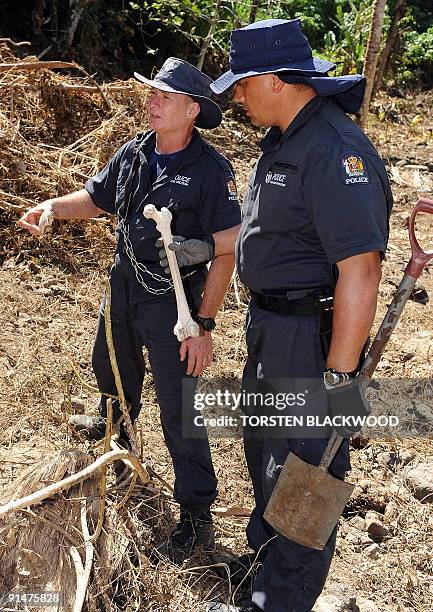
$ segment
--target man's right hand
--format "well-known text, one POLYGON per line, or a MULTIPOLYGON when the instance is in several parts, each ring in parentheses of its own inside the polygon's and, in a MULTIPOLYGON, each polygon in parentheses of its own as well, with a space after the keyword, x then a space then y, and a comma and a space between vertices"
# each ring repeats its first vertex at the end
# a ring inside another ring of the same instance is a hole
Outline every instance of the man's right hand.
MULTIPOLYGON (((179 267, 190 266, 205 262, 211 261, 214 257, 215 245, 212 235, 202 237, 203 240, 197 238, 187 239, 181 236, 173 236, 173 242, 169 245, 169 249, 175 252, 179 267)), ((164 247, 162 238, 158 238, 156 245, 159 249, 160 265, 163 267, 166 274, 170 274, 166 251, 164 247)))
POLYGON ((51 200, 47 200, 30 209, 21 217, 17 223, 33 235, 42 236, 47 226, 51 224, 54 217, 54 213, 51 200), (41 220, 42 215, 44 215, 42 221, 41 220))

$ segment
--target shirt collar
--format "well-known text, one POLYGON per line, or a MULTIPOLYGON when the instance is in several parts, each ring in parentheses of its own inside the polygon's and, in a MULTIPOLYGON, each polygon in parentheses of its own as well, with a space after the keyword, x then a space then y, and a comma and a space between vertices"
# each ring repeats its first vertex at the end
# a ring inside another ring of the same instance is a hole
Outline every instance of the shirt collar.
MULTIPOLYGON (((181 150, 176 158, 184 165, 195 163, 202 153, 204 146, 204 141, 197 129, 194 127, 191 140, 185 149, 181 150)), ((152 131, 145 135, 142 144, 143 150, 148 160, 155 147, 156 139, 155 131, 152 131)))
POLYGON ((293 135, 297 131, 305 125, 317 112, 323 106, 328 102, 328 98, 317 96, 309 101, 298 113, 292 121, 284 133, 282 135, 280 128, 276 126, 270 128, 262 140, 259 145, 263 152, 279 149, 283 143, 293 135))

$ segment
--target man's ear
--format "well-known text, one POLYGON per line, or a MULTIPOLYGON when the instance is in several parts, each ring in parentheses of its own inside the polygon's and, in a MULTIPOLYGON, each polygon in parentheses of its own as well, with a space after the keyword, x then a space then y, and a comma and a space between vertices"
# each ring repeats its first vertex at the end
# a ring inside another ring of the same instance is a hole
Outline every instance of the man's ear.
POLYGON ((194 101, 190 103, 187 114, 190 119, 194 119, 199 115, 200 111, 200 106, 198 102, 194 101))
POLYGON ((280 93, 286 84, 277 76, 278 75, 272 74, 272 91, 275 93, 280 93))

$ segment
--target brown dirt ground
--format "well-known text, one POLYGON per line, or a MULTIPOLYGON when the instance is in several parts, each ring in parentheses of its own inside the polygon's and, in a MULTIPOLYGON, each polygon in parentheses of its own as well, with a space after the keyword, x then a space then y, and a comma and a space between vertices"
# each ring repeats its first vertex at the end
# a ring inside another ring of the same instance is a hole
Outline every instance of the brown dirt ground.
MULTIPOLYGON (((1 212, 2 265, 0 269, 0 453, 0 487, 9 487, 25 468, 54 451, 67 447, 90 448, 72 435, 66 424, 69 415, 77 409, 94 413, 98 395, 87 385, 95 385, 90 366, 90 355, 99 302, 113 249, 110 220, 57 224, 49 236, 40 241, 23 235, 13 224, 17 212, 1 212)), ((349 479, 358 485, 343 518, 329 581, 346 585, 355 593, 362 612, 363 600, 372 600, 382 612, 427 612, 433 609, 432 550, 433 505, 416 501, 406 483, 404 469, 389 470, 381 459, 383 451, 413 453, 413 462, 433 454, 431 442, 425 439, 363 439, 352 452, 353 471, 349 479), (364 553, 366 542, 353 536, 352 519, 374 509, 382 514, 390 501, 398 508, 388 520, 389 532, 375 561, 364 553)), ((377 321, 381 318, 410 256, 405 222, 420 192, 430 197, 433 187, 433 127, 431 116, 432 94, 413 94, 404 99, 378 98, 368 131, 392 172, 395 200, 388 257, 384 264, 377 321), (427 170, 405 169, 398 162, 429 166, 427 170)), ((193 612, 200 610, 200 602, 230 595, 228 582, 214 576, 207 568, 191 569, 206 563, 199 557, 180 569, 152 556, 152 544, 158 536, 167 534, 175 519, 176 507, 165 495, 164 510, 152 513, 146 501, 148 494, 137 489, 124 510, 141 525, 136 543, 139 557, 127 565, 135 591, 128 595, 128 605, 113 598, 112 609, 193 612), (140 514, 138 508, 143 502, 145 511, 140 514)), ((431 379, 433 358, 433 314, 431 302, 426 305, 409 302, 377 372, 382 377, 431 379)), ((208 376, 240 376, 245 356, 243 329, 246 301, 243 292, 238 306, 232 286, 220 313, 215 338, 215 359, 208 376)), ((219 506, 252 506, 252 492, 239 439, 212 439, 211 446, 219 483, 219 506)), ((165 481, 172 482, 171 462, 162 437, 151 375, 145 380, 144 407, 138 423, 143 457, 165 481)), ((213 132, 211 141, 234 162, 240 188, 243 192, 253 159, 258 155, 256 132, 228 117, 223 126, 213 132)), ((218 549, 242 552, 247 547, 244 533, 246 518, 216 518, 218 549)), ((76 131, 69 123, 61 133, 61 148, 87 132, 89 122, 79 122, 76 131)), ((41 186, 36 190, 23 181, 13 193, 29 200, 48 197, 41 186)), ((105 118, 99 102, 89 96, 85 108, 93 113, 90 124, 97 127, 105 118)), ((424 273, 419 283, 433 296, 432 267, 424 273)), ((110 155, 96 148, 94 157, 82 172, 87 172, 110 155)), ((425 243, 431 241, 433 223, 425 223, 420 230, 425 243)), ((110 141, 111 151, 127 139, 126 133, 110 141)), ((132 134, 137 124, 137 116, 128 129, 132 134)), ((72 187, 68 181, 59 194, 72 187)), ((76 106, 71 105, 71 118, 76 106)))

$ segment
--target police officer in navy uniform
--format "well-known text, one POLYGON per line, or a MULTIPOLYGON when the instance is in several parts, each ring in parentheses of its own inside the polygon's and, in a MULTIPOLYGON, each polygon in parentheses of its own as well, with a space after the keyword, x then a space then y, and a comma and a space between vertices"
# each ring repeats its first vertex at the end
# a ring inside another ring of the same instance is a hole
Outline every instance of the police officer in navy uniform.
MULTIPOLYGON (((361 105, 366 81, 360 74, 335 78, 326 76, 336 65, 312 56, 311 48, 301 29, 299 20, 265 20, 234 31, 231 36, 230 69, 210 86, 218 94, 234 86, 234 100, 243 105, 253 124, 270 128, 260 145, 262 152, 250 177, 242 211, 243 220, 236 245, 236 260, 239 277, 252 294, 245 327, 248 355, 243 382, 250 392, 268 379, 309 379, 321 382, 329 416, 361 414, 367 411, 356 376, 375 313, 383 257, 387 246, 392 197, 384 164, 369 139, 346 113, 355 113, 361 105)), ((250 436, 247 428, 244 444, 256 505, 247 529, 248 542, 263 563, 253 583, 251 601, 238 610, 273 612, 310 612, 325 583, 335 546, 336 529, 322 552, 298 544, 273 530, 262 516, 289 451, 314 465, 319 463, 329 437, 278 437, 271 435, 250 436)), ((177 241, 171 245, 181 265, 195 263, 213 254, 229 253, 234 249, 235 229, 214 235, 214 250, 209 250, 209 239, 203 242, 201 251, 197 241, 177 241)), ((350 468, 347 438, 358 428, 339 430, 346 438, 330 467, 331 474, 342 479, 350 468)))
MULTIPOLYGON (((139 135, 122 146, 98 175, 88 180, 83 190, 38 205, 23 216, 19 223, 32 233, 37 234, 40 216, 45 209, 59 219, 91 218, 105 212, 117 215, 117 250, 110 276, 112 300, 111 309, 114 344, 125 395, 133 422, 141 410, 141 396, 145 365, 141 347, 147 348, 160 410, 164 437, 172 458, 175 475, 174 498, 180 505, 180 521, 170 538, 169 551, 174 561, 182 561, 198 544, 212 549, 213 533, 210 506, 217 496, 217 482, 212 464, 208 440, 200 428, 200 435, 189 439, 182 435, 182 407, 185 419, 192 418, 192 397, 182 399, 182 378, 197 377, 212 361, 212 331, 215 326, 214 318, 222 302, 234 269, 234 256, 230 254, 214 257, 209 270, 204 263, 184 269, 182 273, 184 288, 193 316, 200 326, 200 336, 179 343, 172 332, 178 316, 172 280, 161 272, 156 244, 159 234, 154 221, 143 218, 144 205, 151 203, 158 208, 167 207, 173 215, 172 233, 190 238, 237 226, 241 220, 232 167, 228 161, 202 138, 196 128, 216 129, 222 119, 221 109, 210 98, 210 78, 187 62, 176 58, 169 58, 152 81, 136 73, 138 79, 152 87, 147 107, 150 131, 139 135)), ((92 361, 100 392, 117 395, 105 338, 103 301, 101 308, 92 361)), ((69 422, 94 440, 104 436, 107 398, 103 395, 100 402, 100 416, 74 415, 69 422)), ((119 403, 113 401, 113 418, 115 423, 121 416, 119 403)), ((125 429, 121 427, 120 442, 128 448, 129 442, 125 429)), ((192 393, 194 384, 187 387, 192 393)))

